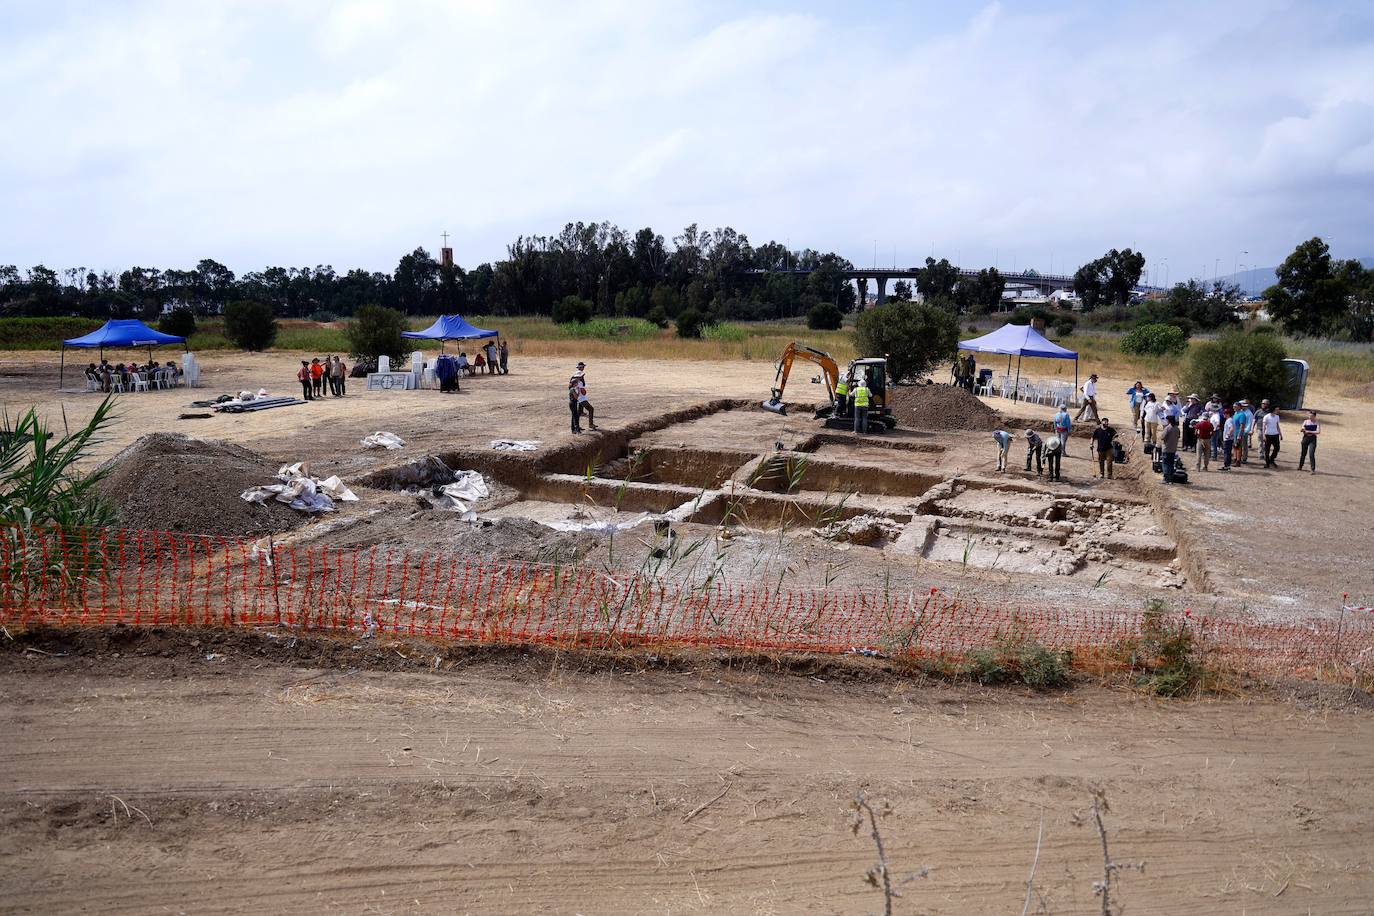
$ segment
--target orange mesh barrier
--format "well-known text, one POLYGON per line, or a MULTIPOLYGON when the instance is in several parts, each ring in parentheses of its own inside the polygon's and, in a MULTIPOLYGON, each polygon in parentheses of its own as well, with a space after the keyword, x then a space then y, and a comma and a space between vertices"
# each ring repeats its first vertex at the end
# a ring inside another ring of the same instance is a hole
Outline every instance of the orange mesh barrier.
MULTIPOLYGON (((1019 636, 1102 660, 1122 656, 1146 625, 1146 614, 1108 608, 1011 608, 970 604, 931 589, 916 593, 859 593, 848 590, 792 590, 718 581, 704 586, 628 571, 607 574, 588 567, 503 561, 391 547, 348 548, 283 546, 245 539, 112 529, 73 533, 0 528, 0 620, 7 624, 266 627, 280 626, 368 635, 389 634, 496 643, 604 646, 714 646, 734 649, 921 656, 959 656, 1019 636)), ((1316 677, 1327 671, 1374 671, 1374 612, 1345 600, 1338 619, 1276 620, 1169 614, 1155 622, 1190 629, 1209 666, 1251 673, 1316 677)))

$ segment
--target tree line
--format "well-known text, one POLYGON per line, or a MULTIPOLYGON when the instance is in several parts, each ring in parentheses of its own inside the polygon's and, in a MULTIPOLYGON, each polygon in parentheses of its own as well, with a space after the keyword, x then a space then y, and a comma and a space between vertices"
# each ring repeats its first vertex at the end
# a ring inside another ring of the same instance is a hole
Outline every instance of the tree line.
POLYGON ((690 308, 719 319, 756 320, 795 318, 824 303, 846 313, 856 306, 854 287, 840 275, 854 265, 835 253, 791 248, 772 240, 755 248, 745 235, 729 227, 705 231, 692 223, 670 241, 647 226, 631 234, 609 223, 568 223, 559 234, 522 236, 507 246, 507 258, 466 268, 442 264, 422 246, 402 256, 391 273, 353 269, 340 274, 330 264, 313 267, 271 267, 238 275, 219 261, 204 259, 188 270, 133 266, 119 273, 77 267, 58 271, 40 264, 27 270, 0 264, 0 315, 152 318, 169 306, 203 314, 220 313, 228 302, 248 300, 267 304, 278 317, 324 319, 354 316, 363 305, 377 305, 411 315, 463 312, 497 315, 549 315, 556 304, 570 296, 588 303, 597 314, 643 318, 659 311, 669 319, 690 308), (786 272, 810 269, 805 276, 786 272))

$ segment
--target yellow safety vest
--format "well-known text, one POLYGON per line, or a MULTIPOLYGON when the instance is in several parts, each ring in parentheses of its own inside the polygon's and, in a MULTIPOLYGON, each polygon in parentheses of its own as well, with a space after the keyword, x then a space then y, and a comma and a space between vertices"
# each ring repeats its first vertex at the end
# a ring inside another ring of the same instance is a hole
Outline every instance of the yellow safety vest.
POLYGON ((836 395, 842 397, 847 395, 849 390, 848 382, 842 380, 837 383, 835 389, 836 395))
POLYGON ((869 390, 866 386, 861 384, 855 388, 853 392, 854 404, 855 407, 863 407, 867 408, 870 404, 870 394, 869 390))

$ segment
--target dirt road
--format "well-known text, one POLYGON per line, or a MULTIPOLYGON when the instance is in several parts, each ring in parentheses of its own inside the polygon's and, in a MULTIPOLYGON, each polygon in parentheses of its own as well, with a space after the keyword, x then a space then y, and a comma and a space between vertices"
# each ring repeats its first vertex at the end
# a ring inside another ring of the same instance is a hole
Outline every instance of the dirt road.
MULTIPOLYGON (((1090 885, 1102 872, 1098 837, 1073 821, 1087 811, 1093 784, 1108 789, 1113 856, 1148 866, 1122 878, 1121 896, 1132 913, 1367 913, 1374 891, 1369 749, 1374 733, 1369 711, 1323 711, 1273 699, 1161 703, 1092 686, 1050 697, 919 682, 771 673, 703 661, 682 670, 575 670, 520 655, 480 661, 440 657, 435 673, 297 667, 277 642, 217 646, 125 643, 91 650, 46 643, 53 655, 0 653, 3 716, 0 909, 6 912, 753 913, 874 911, 882 901, 861 879, 874 857, 871 841, 846 829, 846 804, 858 788, 895 805, 882 827, 895 873, 930 867, 930 876, 907 886, 906 913, 1017 913, 1043 813, 1045 834, 1035 885, 1055 914, 1096 912, 1090 885)), ((382 650, 415 655, 413 645, 382 650)))

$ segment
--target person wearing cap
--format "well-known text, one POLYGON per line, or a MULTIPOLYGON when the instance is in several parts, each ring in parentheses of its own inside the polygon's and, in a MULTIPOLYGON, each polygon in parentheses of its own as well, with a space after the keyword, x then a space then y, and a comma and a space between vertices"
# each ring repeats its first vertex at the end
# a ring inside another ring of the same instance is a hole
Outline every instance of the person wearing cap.
POLYGON ((1150 393, 1149 389, 1145 387, 1141 381, 1137 380, 1132 387, 1128 388, 1126 392, 1133 416, 1133 428, 1140 428, 1141 414, 1146 398, 1150 393))
POLYGON ((301 367, 297 372, 298 381, 302 384, 303 396, 303 400, 309 401, 314 399, 312 392, 312 382, 310 366, 308 360, 301 360, 301 367))
POLYGON ((1032 456, 1034 459, 1037 477, 1043 476, 1044 440, 1033 429, 1027 428, 1024 433, 1027 443, 1026 463, 1025 469, 1028 473, 1031 468, 1032 456))
POLYGON ((1000 473, 1006 470, 1009 453, 1010 445, 1012 438, 1010 434, 1004 430, 998 429, 991 434, 998 445, 997 470, 1000 473))
POLYGON ((1235 447, 1235 437, 1236 415, 1232 408, 1225 408, 1222 412, 1223 416, 1222 433, 1222 456, 1223 464, 1220 470, 1229 472, 1233 465, 1233 455, 1235 447))
POLYGON ((1307 458, 1310 454, 1310 465, 1312 474, 1316 473, 1316 461, 1317 441, 1320 430, 1316 410, 1309 410, 1307 418, 1300 427, 1302 435, 1300 446, 1300 455, 1299 470, 1303 469, 1307 458))
POLYGON ((1098 377, 1094 372, 1082 386, 1083 402, 1078 412, 1073 419, 1078 420, 1084 419, 1085 413, 1091 411, 1093 421, 1098 421, 1098 412, 1095 397, 1098 377))
POLYGON ((593 431, 598 429, 594 420, 594 409, 587 395, 585 375, 586 363, 579 361, 570 380, 574 401, 573 408, 580 426, 580 416, 585 413, 588 419, 588 428, 593 431))
POLYGON ((1233 454, 1231 462, 1235 466, 1241 464, 1246 452, 1244 443, 1247 435, 1249 415, 1246 411, 1242 402, 1238 401, 1232 406, 1233 434, 1233 454))
POLYGON ((1280 412, 1276 409, 1268 409, 1260 421, 1263 438, 1263 448, 1264 468, 1277 468, 1277 458, 1279 453, 1282 437, 1280 412))
POLYGON ((1117 437, 1117 432, 1110 426, 1108 418, 1103 417, 1092 434, 1092 441, 1099 467, 1098 473, 1093 476, 1112 480, 1114 459, 1113 444, 1117 437))
POLYGON ((1206 413, 1210 418, 1213 432, 1210 444, 1211 457, 1214 461, 1219 457, 1223 439, 1224 405, 1219 394, 1214 393, 1205 406, 1206 413))
POLYGON ((1061 464, 1063 452, 1063 440, 1056 435, 1045 439, 1043 450, 1046 466, 1046 480, 1061 481, 1061 464))
POLYGON ((1212 415, 1204 411, 1193 423, 1197 454, 1196 467, 1200 470, 1208 470, 1212 453, 1211 444, 1213 430, 1212 415))
POLYGON ((1241 411, 1244 415, 1243 429, 1243 435, 1238 435, 1238 441, 1240 445, 1240 464, 1248 464, 1248 456, 1251 446, 1251 438, 1254 433, 1256 423, 1254 410, 1247 399, 1242 399, 1240 403, 1241 411))
POLYGON ((1059 443, 1059 452, 1062 456, 1067 454, 1067 443, 1071 430, 1072 422, 1066 406, 1061 403, 1052 421, 1056 438, 1059 443))

